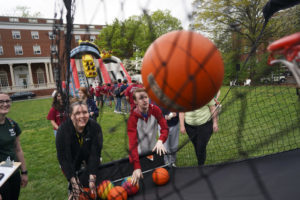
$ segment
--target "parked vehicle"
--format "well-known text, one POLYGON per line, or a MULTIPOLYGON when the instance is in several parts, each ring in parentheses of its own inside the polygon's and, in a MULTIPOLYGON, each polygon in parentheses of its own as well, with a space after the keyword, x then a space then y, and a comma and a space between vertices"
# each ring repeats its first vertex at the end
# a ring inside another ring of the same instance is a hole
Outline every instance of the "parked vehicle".
POLYGON ((36 96, 36 94, 32 92, 28 91, 24 92, 17 92, 11 95, 10 97, 13 101, 16 100, 26 99, 30 99, 36 96))
POLYGON ((270 83, 282 83, 286 82, 286 76, 282 74, 280 75, 273 75, 273 74, 269 77, 263 77, 259 80, 263 83, 267 83, 265 84, 270 83))

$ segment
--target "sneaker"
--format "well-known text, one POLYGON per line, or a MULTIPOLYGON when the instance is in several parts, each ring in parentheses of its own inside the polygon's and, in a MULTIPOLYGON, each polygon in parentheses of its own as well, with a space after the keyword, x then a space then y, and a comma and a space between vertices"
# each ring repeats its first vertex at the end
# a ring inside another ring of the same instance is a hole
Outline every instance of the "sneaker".
POLYGON ((171 163, 173 164, 171 166, 175 168, 177 167, 175 163, 171 163))
POLYGON ((118 111, 116 110, 114 110, 114 113, 118 113, 118 111))

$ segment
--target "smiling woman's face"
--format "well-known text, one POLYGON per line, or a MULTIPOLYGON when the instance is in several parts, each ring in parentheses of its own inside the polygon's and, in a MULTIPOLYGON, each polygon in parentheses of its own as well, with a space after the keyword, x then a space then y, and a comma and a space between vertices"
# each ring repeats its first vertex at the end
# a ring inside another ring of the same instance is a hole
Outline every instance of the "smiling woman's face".
POLYGON ((0 113, 1 115, 5 115, 9 112, 11 105, 11 101, 10 97, 6 94, 0 94, 0 113))
POLYGON ((83 104, 78 104, 80 105, 75 105, 73 108, 72 114, 71 115, 71 119, 76 129, 83 129, 86 125, 88 121, 89 117, 88 109, 87 105, 83 104))

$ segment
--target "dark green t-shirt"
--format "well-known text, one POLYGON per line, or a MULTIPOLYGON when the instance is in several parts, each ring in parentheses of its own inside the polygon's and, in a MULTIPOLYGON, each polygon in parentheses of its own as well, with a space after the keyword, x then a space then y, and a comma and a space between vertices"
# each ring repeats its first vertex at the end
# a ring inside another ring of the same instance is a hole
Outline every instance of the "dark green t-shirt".
POLYGON ((17 123, 10 119, 7 119, 6 117, 4 124, 0 124, 0 161, 2 161, 6 160, 9 155, 10 157, 10 159, 16 161, 18 161, 16 157, 15 149, 15 145, 16 137, 20 135, 21 134, 21 130, 18 125, 17 123))

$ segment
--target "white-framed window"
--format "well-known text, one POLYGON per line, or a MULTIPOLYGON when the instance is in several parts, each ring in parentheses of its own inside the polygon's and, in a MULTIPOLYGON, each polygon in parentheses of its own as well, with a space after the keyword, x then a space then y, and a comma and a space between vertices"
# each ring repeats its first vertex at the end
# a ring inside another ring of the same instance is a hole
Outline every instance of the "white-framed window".
POLYGON ((44 84, 45 82, 44 70, 40 68, 37 70, 37 80, 38 84, 44 84))
POLYGON ((39 45, 34 45, 33 47, 33 51, 35 55, 37 55, 41 54, 41 49, 39 45))
POLYGON ((54 20, 50 19, 46 20, 46 23, 54 23, 54 20))
POLYGON ((53 32, 49 32, 48 35, 49 33, 49 39, 51 40, 55 39, 55 34, 54 36, 53 32))
POLYGON ((15 54, 18 55, 23 55, 23 50, 21 45, 15 45, 14 48, 15 50, 15 54))
POLYGON ((54 54, 58 51, 57 45, 51 45, 50 47, 50 51, 53 55, 54 54))
POLYGON ((39 21, 36 19, 28 19, 29 23, 37 23, 39 21))
POLYGON ((12 35, 13 39, 21 39, 21 35, 20 31, 12 31, 12 35))
POLYGON ((93 42, 96 40, 96 36, 95 35, 91 35, 90 37, 90 41, 93 42))
POLYGON ((4 54, 3 50, 3 46, 0 46, 0 55, 3 55, 4 54))
POLYGON ((39 39, 39 32, 37 31, 31 31, 32 40, 33 39, 39 39))
POLYGON ((73 28, 80 28, 80 25, 76 24, 75 25, 74 23, 73 28))
POLYGON ((94 29, 96 27, 94 25, 90 25, 89 28, 94 29))
POLYGON ((79 40, 81 40, 81 36, 80 35, 76 35, 74 36, 75 40, 75 43, 78 43, 79 40))
POLYGON ((0 85, 1 87, 5 87, 9 86, 8 77, 7 72, 5 71, 0 71, 0 85))
POLYGON ((8 19, 10 20, 8 21, 13 22, 19 22, 19 19, 14 17, 12 17, 8 19))

